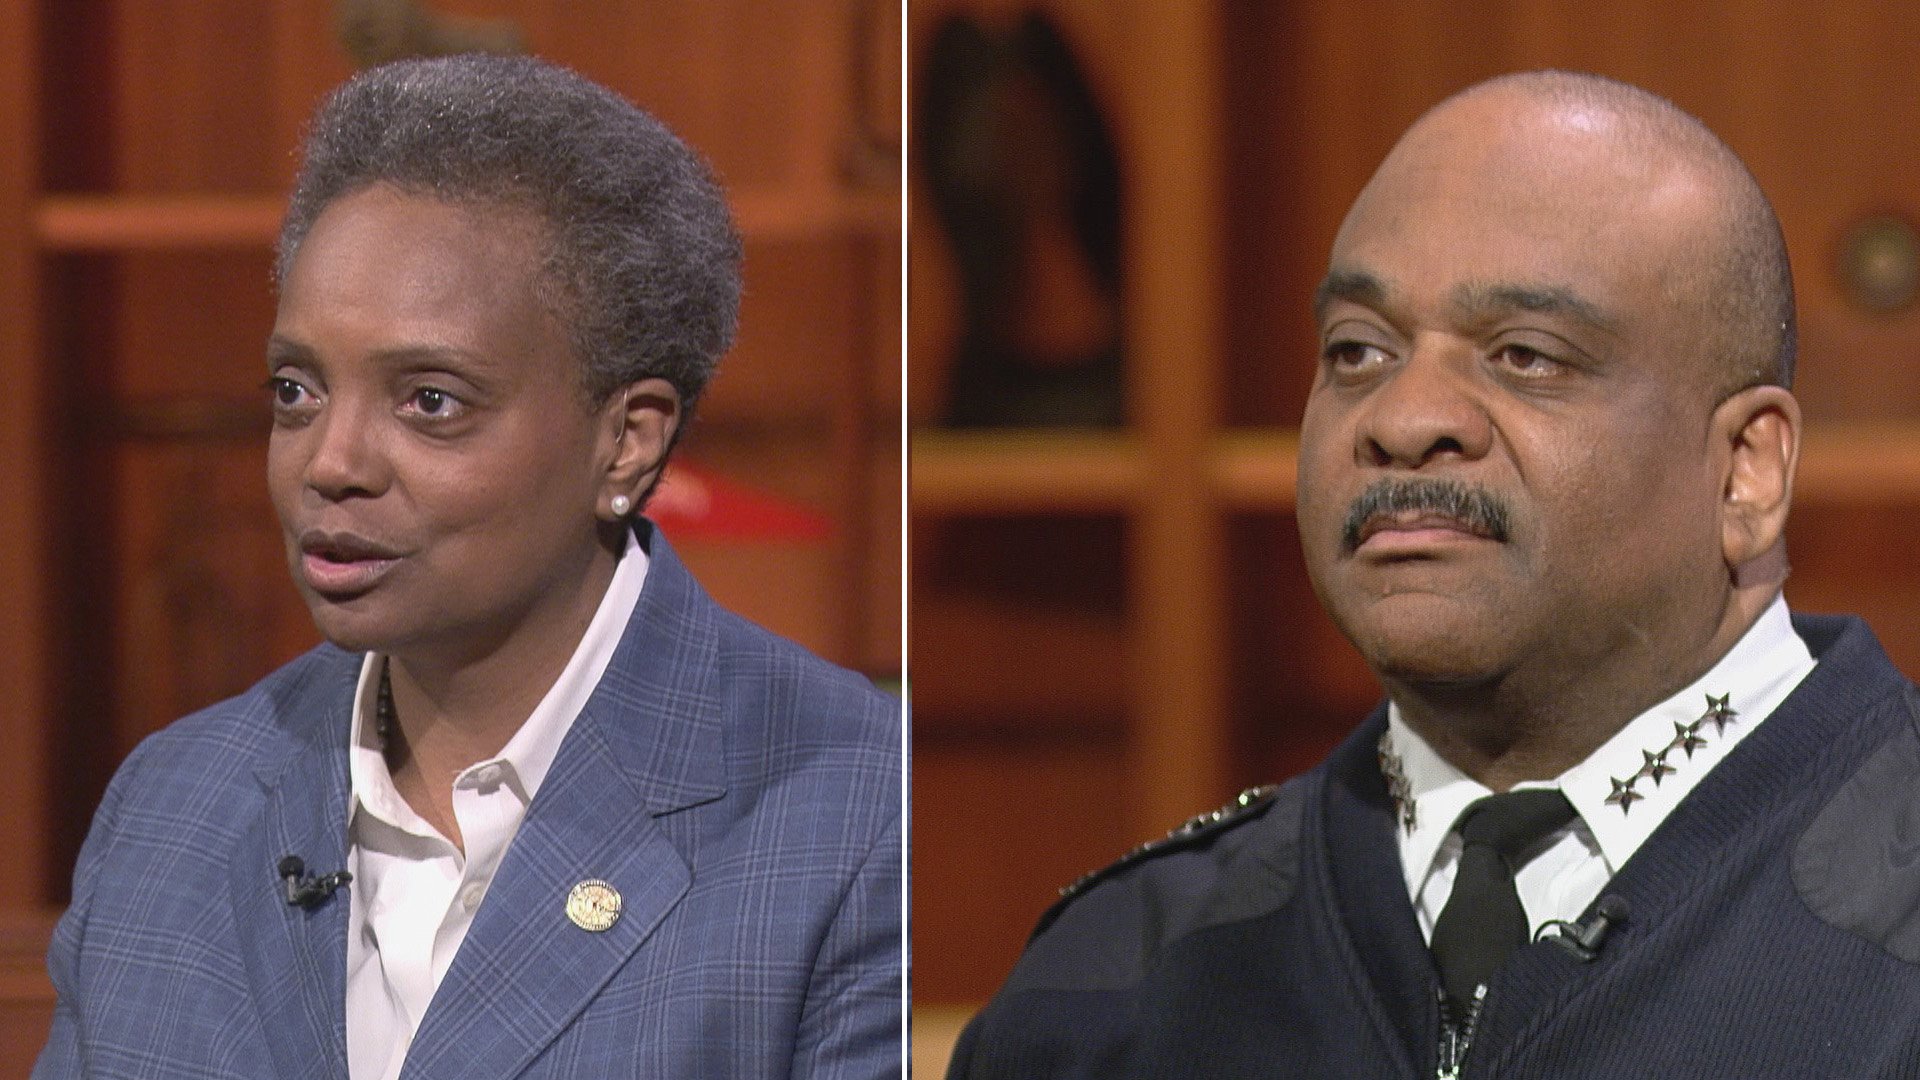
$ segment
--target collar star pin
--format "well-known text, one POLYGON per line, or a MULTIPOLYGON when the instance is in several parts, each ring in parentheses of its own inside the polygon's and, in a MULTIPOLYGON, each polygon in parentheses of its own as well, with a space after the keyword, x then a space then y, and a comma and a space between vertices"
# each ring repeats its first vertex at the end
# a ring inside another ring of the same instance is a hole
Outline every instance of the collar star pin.
POLYGON ((1707 713, 1702 719, 1711 719, 1716 724, 1716 733, 1723 733, 1727 722, 1736 715, 1736 710, 1730 707, 1730 693, 1717 696, 1707 694, 1707 713))
POLYGON ((1695 751, 1706 745, 1706 740, 1698 734, 1698 729, 1705 719, 1704 717, 1689 724, 1675 721, 1676 736, 1670 746, 1684 751, 1689 759, 1695 751))
POLYGON ((565 910, 570 921, 583 930, 596 933, 606 931, 614 925, 620 917, 622 901, 619 892, 607 882, 597 879, 587 879, 574 885, 567 898, 565 910))
POLYGON ((1633 802, 1645 797, 1633 790, 1633 782, 1637 777, 1624 780, 1618 779, 1611 779, 1613 789, 1611 794, 1605 799, 1605 804, 1618 805, 1624 814, 1628 813, 1633 802))
POLYGON ((1417 826, 1417 805, 1400 759, 1393 745, 1390 733, 1383 733, 1378 744, 1378 763, 1401 824, 1409 835, 1417 826))

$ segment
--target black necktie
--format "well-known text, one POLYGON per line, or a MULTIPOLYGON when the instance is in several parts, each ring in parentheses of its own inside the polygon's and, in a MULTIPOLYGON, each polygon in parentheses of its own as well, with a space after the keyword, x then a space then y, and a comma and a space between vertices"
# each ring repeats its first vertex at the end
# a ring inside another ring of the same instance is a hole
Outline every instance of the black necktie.
POLYGON ((1490 981, 1513 950, 1527 943, 1530 926, 1514 883, 1515 859, 1572 820, 1575 810, 1558 790, 1525 790, 1493 795, 1475 801, 1462 814, 1457 827, 1464 845, 1452 891, 1434 926, 1431 946, 1454 1023, 1469 1023, 1480 987, 1490 981))

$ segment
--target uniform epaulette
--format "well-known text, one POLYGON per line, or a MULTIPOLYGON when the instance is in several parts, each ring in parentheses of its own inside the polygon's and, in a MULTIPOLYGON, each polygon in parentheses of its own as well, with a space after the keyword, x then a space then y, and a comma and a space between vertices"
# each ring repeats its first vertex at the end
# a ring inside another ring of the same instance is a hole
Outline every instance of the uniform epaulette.
POLYGON ((1280 785, 1262 785, 1245 790, 1223 807, 1194 816, 1161 838, 1141 844, 1110 864, 1086 874, 1061 889, 1059 897, 1041 918, 1033 933, 1037 935, 1046 929, 1063 908, 1095 885, 1113 875, 1151 857, 1183 848, 1234 826, 1254 816, 1273 799, 1280 785))

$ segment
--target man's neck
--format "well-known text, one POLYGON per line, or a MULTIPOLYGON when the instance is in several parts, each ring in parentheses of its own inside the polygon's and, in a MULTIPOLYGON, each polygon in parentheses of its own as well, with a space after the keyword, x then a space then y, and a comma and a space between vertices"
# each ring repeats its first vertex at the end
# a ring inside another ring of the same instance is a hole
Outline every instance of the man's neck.
POLYGON ((1699 678, 1732 649, 1777 595, 1778 586, 1734 588, 1718 622, 1691 647, 1677 648, 1646 641, 1589 665, 1559 664, 1538 672, 1514 672, 1476 683, 1416 683, 1382 678, 1404 721, 1450 763, 1494 792, 1504 791, 1521 782, 1551 780, 1585 759, 1635 717, 1699 678))

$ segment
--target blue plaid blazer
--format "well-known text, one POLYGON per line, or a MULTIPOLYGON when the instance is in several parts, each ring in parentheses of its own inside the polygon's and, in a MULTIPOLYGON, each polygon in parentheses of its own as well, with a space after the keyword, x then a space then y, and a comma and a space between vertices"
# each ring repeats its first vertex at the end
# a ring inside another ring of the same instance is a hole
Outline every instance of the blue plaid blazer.
MULTIPOLYGON (((643 592, 608 670, 564 742, 416 1035, 402 1074, 408 1078, 862 1078, 900 1075, 902 1022, 902 742, 898 701, 713 604, 660 535, 641 524, 651 561, 643 592), (609 881, 623 897, 622 917, 605 933, 582 931, 563 912, 572 885, 588 877, 609 881)), ((360 657, 323 645, 236 698, 184 719, 142 743, 118 771, 94 819, 48 959, 59 1005, 35 1078, 345 1078, 344 979, 349 905, 344 891, 309 911, 287 905, 275 865, 292 852, 316 872, 345 866, 349 791, 345 740, 360 657)))

